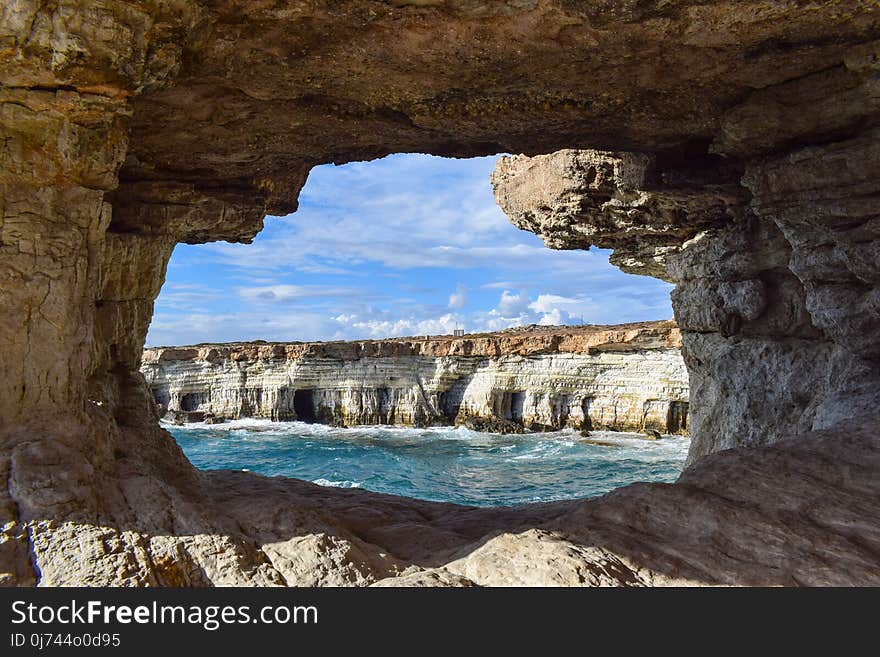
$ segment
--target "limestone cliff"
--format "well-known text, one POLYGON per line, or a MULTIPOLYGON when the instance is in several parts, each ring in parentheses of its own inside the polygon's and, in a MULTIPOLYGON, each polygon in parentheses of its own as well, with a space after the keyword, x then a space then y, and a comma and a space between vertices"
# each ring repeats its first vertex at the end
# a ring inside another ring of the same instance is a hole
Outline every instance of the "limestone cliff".
POLYGON ((687 375, 680 352, 680 336, 672 321, 605 327, 537 327, 456 338, 446 336, 346 343, 239 344, 145 349, 141 370, 163 414, 189 414, 197 420, 207 414, 216 418, 262 417, 277 420, 306 420, 344 426, 363 424, 393 424, 413 426, 456 424, 512 429, 603 428, 624 431, 656 430, 665 433, 684 433, 687 429, 687 375))
POLYGON ((0 5, 0 549, 0 581, 10 584, 262 584, 367 583, 400 574, 399 583, 510 583, 661 584, 675 581, 780 584, 876 583, 880 540, 880 441, 877 436, 880 308, 880 156, 880 7, 874 0, 603 0, 597 3, 568 0, 314 0, 307 2, 175 0, 14 0, 0 5), (414 151, 461 157, 499 153, 548 154, 560 149, 593 150, 572 166, 578 180, 553 172, 538 186, 512 168, 498 198, 517 224, 544 234, 552 246, 608 245, 622 267, 676 281, 674 305, 690 377, 691 465, 677 485, 632 486, 597 501, 486 512, 314 487, 241 473, 198 473, 159 425, 152 396, 139 369, 144 340, 172 249, 177 242, 251 241, 266 215, 291 212, 310 167, 414 151))

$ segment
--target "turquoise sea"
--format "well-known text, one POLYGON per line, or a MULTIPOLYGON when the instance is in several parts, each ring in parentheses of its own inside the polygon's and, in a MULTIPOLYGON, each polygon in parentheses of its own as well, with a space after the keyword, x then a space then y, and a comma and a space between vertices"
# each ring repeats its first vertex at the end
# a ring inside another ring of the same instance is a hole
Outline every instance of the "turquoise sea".
POLYGON ((594 431, 590 439, 612 444, 602 446, 585 443, 579 433, 571 430, 519 435, 503 435, 473 432, 465 428, 440 427, 421 429, 380 426, 341 428, 297 422, 273 422, 258 420, 240 420, 217 425, 192 424, 184 426, 163 425, 178 441, 188 458, 199 468, 247 470, 266 475, 281 475, 308 480, 321 485, 354 488, 437 501, 484 506, 509 505, 601 495, 617 487, 640 481, 673 482, 681 473, 690 440, 676 436, 650 442, 636 434, 594 431))

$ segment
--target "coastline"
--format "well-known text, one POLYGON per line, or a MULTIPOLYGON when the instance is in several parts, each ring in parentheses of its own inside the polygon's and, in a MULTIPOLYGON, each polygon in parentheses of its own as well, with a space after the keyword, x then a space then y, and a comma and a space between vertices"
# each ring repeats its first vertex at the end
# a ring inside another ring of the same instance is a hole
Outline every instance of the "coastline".
POLYGON ((307 421, 341 427, 358 425, 435 426, 464 426, 476 430, 505 433, 564 429, 687 434, 688 378, 680 350, 680 334, 671 320, 612 326, 531 327, 484 334, 344 342, 294 343, 241 343, 146 349, 141 368, 162 417, 179 423, 254 418, 307 421))

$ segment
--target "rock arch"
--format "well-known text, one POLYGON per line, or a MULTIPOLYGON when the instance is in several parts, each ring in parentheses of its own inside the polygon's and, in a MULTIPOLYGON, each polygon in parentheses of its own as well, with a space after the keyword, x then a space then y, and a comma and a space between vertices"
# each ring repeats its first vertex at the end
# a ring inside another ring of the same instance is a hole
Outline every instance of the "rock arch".
POLYGON ((6 583, 171 584, 314 583, 314 571, 332 572, 324 582, 367 583, 408 570, 399 582, 488 582, 493 546, 507 540, 526 564, 540 563, 549 545, 576 545, 570 570, 522 569, 521 578, 601 583, 695 581, 743 583, 876 582, 878 457, 875 430, 878 348, 878 10, 874 2, 739 3, 734 0, 582 3, 565 0, 320 1, 304 4, 233 2, 22 0, 0 10, 0 273, 2 378, 0 382, 1 576, 6 583), (486 511, 479 520, 443 506, 412 501, 418 520, 377 495, 303 492, 302 486, 240 474, 198 474, 156 423, 150 393, 136 369, 153 308, 175 242, 251 241, 266 215, 290 212, 310 166, 413 150, 458 157, 507 151, 535 155, 564 149, 589 149, 548 156, 561 167, 518 200, 514 188, 530 189, 516 163, 499 173, 503 204, 518 224, 536 230, 554 247, 612 246, 620 267, 676 280, 675 314, 684 329, 695 400, 690 410, 696 456, 708 454, 673 487, 635 486, 593 503, 572 503, 541 511, 486 511), (310 569, 285 555, 302 550, 339 568, 310 569), (598 564, 610 554, 632 573, 631 579, 610 577, 598 564), (406 523, 437 536, 432 552, 401 529, 406 523), (736 562, 704 540, 708 534, 739 549, 736 562), (372 529, 355 520, 358 505, 371 507, 372 529), (489 526, 509 531, 484 545, 479 541, 489 526), (787 547, 771 553, 762 546, 769 533, 787 547), (830 567, 821 551, 831 546, 838 557, 830 567), (765 446, 714 454, 722 447, 765 446), (345 567, 353 550, 362 566, 345 567), (84 549, 100 558, 77 560, 84 549))

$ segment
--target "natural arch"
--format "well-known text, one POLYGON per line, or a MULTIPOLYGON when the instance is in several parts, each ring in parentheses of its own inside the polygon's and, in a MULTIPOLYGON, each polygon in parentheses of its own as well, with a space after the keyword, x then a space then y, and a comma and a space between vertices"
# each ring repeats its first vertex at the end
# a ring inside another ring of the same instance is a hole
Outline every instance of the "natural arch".
POLYGON ((299 6, 266 2, 22 2, 0 15, 0 133, 4 164, 0 174, 0 299, 2 457, 0 575, 8 583, 366 583, 410 569, 400 582, 527 581, 662 583, 679 579, 730 583, 876 582, 877 451, 878 315, 878 8, 871 2, 742 3, 731 0, 660 2, 538 0, 328 1, 299 6), (595 502, 475 514, 417 501, 408 508, 362 492, 303 492, 304 483, 271 481, 243 473, 199 474, 156 423, 152 399, 136 369, 153 308, 174 243, 253 239, 265 214, 289 212, 310 166, 413 150, 458 157, 498 152, 547 153, 563 148, 608 150, 512 161, 495 175, 502 204, 517 224, 539 232, 552 247, 611 246, 621 267, 674 279, 676 316, 683 329, 695 401, 690 418, 697 457, 728 447, 771 445, 710 455, 688 470, 678 486, 634 486, 595 502), (340 567, 322 581, 289 554, 303 552, 340 567), (500 543, 509 545, 528 568, 490 568, 500 543), (509 530, 483 545, 488 529, 509 530), (353 550, 361 567, 343 569, 353 550), (568 555, 544 568, 555 549, 568 555), (620 563, 624 578, 601 564, 620 563), (715 545, 735 545, 736 559, 715 545), (370 507, 369 528, 357 511, 370 507), (101 557, 79 561, 83 549, 101 557), (766 549, 768 534, 782 547, 766 549))

